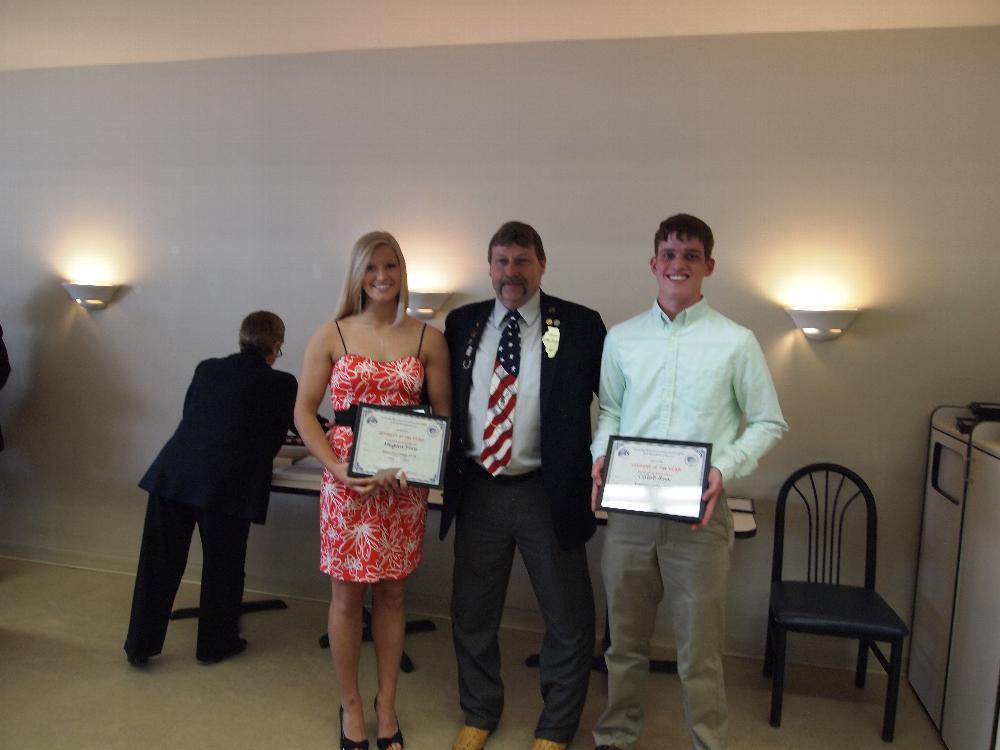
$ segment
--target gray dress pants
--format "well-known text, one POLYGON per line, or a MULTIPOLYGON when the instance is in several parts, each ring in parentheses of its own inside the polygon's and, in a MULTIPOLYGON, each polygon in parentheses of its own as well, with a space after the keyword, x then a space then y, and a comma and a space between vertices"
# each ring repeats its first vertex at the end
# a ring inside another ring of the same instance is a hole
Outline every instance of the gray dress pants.
POLYGON ((595 641, 593 594, 584 544, 565 551, 556 541, 551 514, 540 473, 525 480, 496 478, 469 467, 456 520, 452 605, 453 636, 458 668, 460 701, 468 725, 493 731, 500 719, 504 698, 498 634, 515 548, 521 553, 546 625, 540 656, 540 683, 544 705, 535 729, 535 737, 558 742, 570 742, 577 729, 587 693, 595 641))

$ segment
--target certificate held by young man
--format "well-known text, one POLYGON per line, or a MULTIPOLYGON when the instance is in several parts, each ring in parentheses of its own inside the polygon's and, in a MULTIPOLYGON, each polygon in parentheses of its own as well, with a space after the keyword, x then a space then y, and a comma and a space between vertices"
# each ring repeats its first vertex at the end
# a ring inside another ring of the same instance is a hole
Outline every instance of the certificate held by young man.
POLYGON ((606 477, 602 485, 598 508, 610 512, 621 512, 651 515, 689 523, 699 523, 703 518, 706 506, 701 498, 707 486, 712 444, 694 442, 665 440, 614 435, 610 437, 605 462, 606 477))

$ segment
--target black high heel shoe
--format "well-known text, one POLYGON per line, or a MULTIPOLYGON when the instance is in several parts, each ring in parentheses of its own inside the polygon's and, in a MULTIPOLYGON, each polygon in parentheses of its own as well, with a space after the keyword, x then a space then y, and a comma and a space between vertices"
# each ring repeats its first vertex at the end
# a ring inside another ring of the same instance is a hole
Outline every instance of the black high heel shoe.
MULTIPOLYGON (((376 743, 379 750, 388 750, 392 745, 397 744, 401 749, 405 747, 402 733, 399 724, 398 715, 396 716, 397 726, 397 730, 395 734, 390 737, 376 737, 376 743)), ((374 707, 377 715, 377 698, 376 696, 374 707)))
POLYGON ((341 705, 339 710, 340 728, 340 746, 341 750, 369 750, 369 742, 367 738, 359 741, 348 739, 345 734, 343 727, 343 706, 341 705))

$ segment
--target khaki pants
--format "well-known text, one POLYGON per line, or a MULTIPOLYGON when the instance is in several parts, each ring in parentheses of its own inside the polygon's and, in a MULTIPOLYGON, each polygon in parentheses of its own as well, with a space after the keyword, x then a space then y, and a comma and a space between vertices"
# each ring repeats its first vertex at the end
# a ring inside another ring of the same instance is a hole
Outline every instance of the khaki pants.
POLYGON ((594 728, 595 743, 632 750, 638 741, 641 725, 644 684, 648 674, 650 646, 658 604, 666 593, 672 613, 679 676, 681 680, 684 712, 693 748, 700 750, 724 750, 727 745, 728 717, 721 655, 724 647, 727 582, 733 538, 732 517, 723 493, 708 526, 694 532, 688 524, 646 516, 610 513, 602 556, 602 574, 607 596, 611 643, 606 655, 608 670, 608 706, 594 728))

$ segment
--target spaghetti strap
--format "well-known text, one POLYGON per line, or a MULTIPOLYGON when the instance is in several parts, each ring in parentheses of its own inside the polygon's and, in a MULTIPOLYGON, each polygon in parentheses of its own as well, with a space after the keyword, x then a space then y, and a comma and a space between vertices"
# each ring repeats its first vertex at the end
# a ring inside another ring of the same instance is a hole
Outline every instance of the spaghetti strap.
POLYGON ((424 335, 427 327, 427 323, 424 323, 421 332, 420 341, 419 339, 417 354, 416 352, 416 357, 419 358, 422 347, 422 343, 424 339, 424 335))
POLYGON ((339 321, 334 321, 341 340, 345 355, 349 353, 341 330, 339 325, 339 321))

